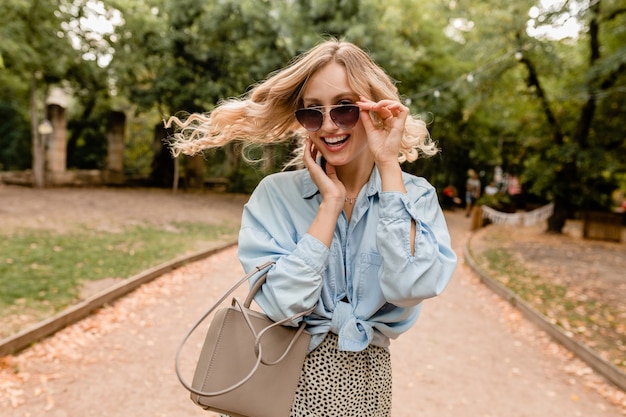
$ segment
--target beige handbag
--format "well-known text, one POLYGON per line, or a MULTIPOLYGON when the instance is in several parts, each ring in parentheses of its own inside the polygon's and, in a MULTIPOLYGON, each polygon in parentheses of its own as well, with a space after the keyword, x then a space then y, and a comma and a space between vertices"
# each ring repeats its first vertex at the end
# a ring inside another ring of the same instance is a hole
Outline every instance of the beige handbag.
POLYGON ((175 365, 177 375, 181 383, 191 394, 192 401, 204 409, 237 417, 285 417, 289 415, 311 336, 305 329, 304 320, 298 328, 283 325, 310 313, 310 310, 275 323, 262 313, 249 309, 254 296, 265 280, 267 272, 273 263, 269 262, 258 267, 244 277, 222 296, 214 305, 209 308, 184 336, 176 354, 175 365), (208 330, 195 370, 191 386, 182 377, 179 367, 179 359, 183 346, 194 331, 212 312, 242 284, 261 273, 261 276, 250 291, 243 305, 235 296, 230 306, 217 310, 208 330))

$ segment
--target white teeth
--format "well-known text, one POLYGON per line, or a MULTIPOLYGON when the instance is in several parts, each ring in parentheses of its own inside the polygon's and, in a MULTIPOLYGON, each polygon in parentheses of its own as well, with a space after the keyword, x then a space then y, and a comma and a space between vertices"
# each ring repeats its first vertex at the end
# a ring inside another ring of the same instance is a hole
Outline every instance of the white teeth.
POLYGON ((347 139, 349 135, 345 135, 343 136, 328 138, 330 137, 324 137, 324 141, 328 144, 334 144, 339 143, 347 139))

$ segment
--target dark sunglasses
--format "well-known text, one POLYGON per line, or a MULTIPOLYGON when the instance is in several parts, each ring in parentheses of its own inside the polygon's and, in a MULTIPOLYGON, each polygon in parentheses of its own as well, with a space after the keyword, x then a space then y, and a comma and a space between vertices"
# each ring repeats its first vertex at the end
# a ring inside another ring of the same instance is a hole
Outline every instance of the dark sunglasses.
MULTIPOLYGON (((358 106, 353 104, 342 104, 334 106, 330 106, 329 114, 331 119, 336 126, 343 129, 350 129, 354 127, 359 120, 360 110, 358 106)), ((313 132, 317 131, 322 127, 324 120, 324 111, 325 107, 321 106, 312 107, 299 109, 295 112, 295 116, 299 123, 307 130, 313 132)))

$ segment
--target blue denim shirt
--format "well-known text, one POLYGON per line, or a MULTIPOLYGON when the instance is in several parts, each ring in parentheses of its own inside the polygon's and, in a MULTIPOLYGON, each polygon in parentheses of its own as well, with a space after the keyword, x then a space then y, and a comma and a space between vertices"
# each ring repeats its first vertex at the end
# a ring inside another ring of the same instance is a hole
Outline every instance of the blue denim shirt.
POLYGON ((371 344, 387 347, 392 339, 409 329, 417 319, 422 300, 441 294, 452 276, 458 259, 452 249, 447 227, 434 187, 422 178, 403 173, 407 193, 381 191, 381 181, 376 167, 359 194, 349 223, 344 213, 339 217, 330 249, 307 232, 321 203, 321 195, 306 169, 274 174, 263 179, 251 196, 244 208, 239 239, 239 258, 246 272, 267 261, 276 262, 268 273, 266 282, 254 300, 270 318, 277 321, 315 307, 314 312, 305 317, 307 329, 312 335, 309 351, 318 346, 329 331, 338 334, 339 350, 361 351, 371 344), (410 237, 411 219, 416 222, 415 253, 411 253, 410 237))

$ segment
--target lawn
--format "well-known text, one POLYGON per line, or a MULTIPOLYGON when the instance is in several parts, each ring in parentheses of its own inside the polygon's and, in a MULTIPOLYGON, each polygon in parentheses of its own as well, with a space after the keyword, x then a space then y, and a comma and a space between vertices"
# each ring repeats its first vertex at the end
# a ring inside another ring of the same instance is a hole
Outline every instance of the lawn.
MULTIPOLYGON (((549 321, 562 329, 565 333, 597 351, 600 355, 620 369, 626 370, 626 310, 621 302, 616 302, 611 291, 600 291, 600 280, 594 276, 602 266, 607 267, 614 258, 592 258, 594 243, 588 242, 578 242, 562 239, 571 245, 566 248, 559 246, 558 239, 553 237, 549 244, 543 245, 538 244, 533 252, 529 253, 521 248, 529 247, 518 243, 524 239, 518 233, 518 239, 511 239, 509 234, 495 228, 483 234, 483 247, 476 258, 478 264, 494 278, 529 304, 549 321), (528 262, 528 259, 538 259, 540 253, 546 259, 555 257, 550 251, 568 253, 577 247, 587 249, 581 253, 574 252, 570 255, 587 266, 588 270, 574 265, 574 261, 562 262, 549 268, 540 268, 534 263, 528 262), (580 274, 584 279, 580 283, 573 279, 565 280, 580 274)), ((606 270, 619 274, 619 265, 606 270)), ((600 250, 600 244, 595 243, 596 251, 600 250)), ((604 276, 610 283, 610 277, 604 276)))
POLYGON ((200 223, 171 223, 166 226, 135 226, 109 233, 87 229, 60 234, 36 229, 23 229, 0 238, 0 318, 3 322, 0 337, 5 337, 29 325, 44 319, 75 303, 80 297, 80 291, 85 282, 110 278, 123 279, 182 255, 199 251, 216 241, 232 241, 237 237, 238 225, 234 224, 211 225, 200 223))

